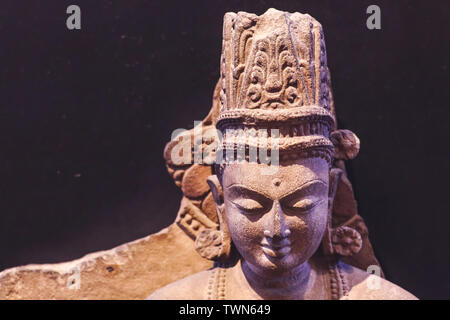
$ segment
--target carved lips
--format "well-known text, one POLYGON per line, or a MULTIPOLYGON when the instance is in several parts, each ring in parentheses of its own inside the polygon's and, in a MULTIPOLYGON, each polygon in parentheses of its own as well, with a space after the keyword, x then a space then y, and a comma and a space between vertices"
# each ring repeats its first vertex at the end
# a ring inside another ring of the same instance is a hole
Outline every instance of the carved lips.
POLYGON ((272 238, 268 237, 264 237, 263 241, 261 243, 262 249, 264 253, 268 256, 272 258, 281 259, 288 255, 291 251, 291 241, 287 238, 281 238, 281 240, 276 240, 272 238))

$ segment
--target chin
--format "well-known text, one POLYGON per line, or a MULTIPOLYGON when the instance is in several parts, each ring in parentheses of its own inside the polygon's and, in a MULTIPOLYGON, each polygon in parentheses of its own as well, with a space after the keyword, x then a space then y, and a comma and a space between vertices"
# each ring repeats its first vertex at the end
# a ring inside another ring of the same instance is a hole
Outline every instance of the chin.
POLYGON ((261 252, 258 256, 253 259, 247 261, 251 263, 255 267, 268 271, 276 271, 283 272, 291 270, 304 263, 308 259, 298 257, 297 255, 289 254, 283 257, 279 257, 275 258, 268 255, 263 252, 261 252), (253 261, 257 261, 254 264, 253 261))

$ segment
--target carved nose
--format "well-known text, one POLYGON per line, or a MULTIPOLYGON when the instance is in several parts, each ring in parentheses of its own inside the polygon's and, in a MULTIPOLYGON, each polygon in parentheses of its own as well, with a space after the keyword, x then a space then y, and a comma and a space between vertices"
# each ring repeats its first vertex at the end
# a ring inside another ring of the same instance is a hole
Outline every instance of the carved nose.
POLYGON ((265 86, 265 90, 272 93, 275 92, 279 92, 282 88, 282 84, 278 71, 278 67, 276 63, 272 62, 269 68, 269 74, 268 74, 265 86))
POLYGON ((272 209, 271 218, 269 221, 269 224, 263 234, 267 237, 273 238, 275 240, 279 240, 288 237, 291 233, 285 222, 284 212, 283 212, 280 204, 277 200, 274 204, 274 208, 272 209))

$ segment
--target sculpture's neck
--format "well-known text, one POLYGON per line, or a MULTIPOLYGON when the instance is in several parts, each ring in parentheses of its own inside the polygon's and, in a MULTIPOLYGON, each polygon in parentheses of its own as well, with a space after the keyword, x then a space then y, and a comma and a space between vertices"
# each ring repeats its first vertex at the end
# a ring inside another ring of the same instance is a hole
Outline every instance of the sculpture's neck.
POLYGON ((281 273, 279 272, 266 272, 255 268, 250 264, 245 261, 241 261, 242 271, 248 283, 255 291, 264 295, 268 295, 272 298, 280 298, 292 295, 299 295, 303 296, 311 287, 313 281, 310 280, 311 268, 308 262, 306 262, 293 269, 281 273))

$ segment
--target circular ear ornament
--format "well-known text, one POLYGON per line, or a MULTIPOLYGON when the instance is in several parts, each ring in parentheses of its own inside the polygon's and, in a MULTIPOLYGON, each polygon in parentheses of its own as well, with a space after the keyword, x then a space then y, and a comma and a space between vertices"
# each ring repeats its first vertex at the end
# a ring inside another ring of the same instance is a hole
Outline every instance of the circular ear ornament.
POLYGON ((341 226, 332 230, 331 240, 334 252, 342 256, 351 256, 357 253, 361 250, 362 246, 362 240, 361 236, 358 231, 352 228, 345 226, 341 226))
POLYGON ((222 231, 210 229, 205 229, 200 232, 195 241, 195 248, 198 253, 203 257, 210 260, 220 260, 224 258, 228 257, 230 249, 230 244, 227 244, 225 240, 224 234, 222 231))

